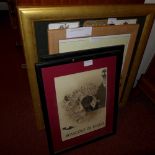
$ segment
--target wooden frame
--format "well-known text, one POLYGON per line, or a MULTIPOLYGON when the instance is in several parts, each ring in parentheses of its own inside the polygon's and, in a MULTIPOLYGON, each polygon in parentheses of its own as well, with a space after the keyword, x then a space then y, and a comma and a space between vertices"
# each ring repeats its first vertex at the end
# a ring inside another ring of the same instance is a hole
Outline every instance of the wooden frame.
POLYGON ((124 48, 123 44, 122 46, 115 46, 103 48, 99 48, 81 51, 74 52, 63 55, 63 60, 61 55, 56 55, 52 57, 49 61, 43 63, 41 62, 36 64, 36 70, 40 93, 44 119, 49 147, 51 154, 55 154, 86 143, 102 138, 106 136, 111 135, 116 133, 117 118, 118 102, 119 82, 124 48))
POLYGON ((77 19, 96 19, 101 18, 118 17, 122 18, 141 17, 145 17, 145 20, 141 35, 137 45, 136 51, 130 65, 130 69, 128 73, 128 78, 126 79, 125 86, 121 100, 120 99, 121 104, 125 104, 127 101, 130 92, 133 86, 134 81, 141 61, 152 26, 154 19, 155 9, 155 5, 101 5, 97 6, 72 6, 40 7, 18 7, 18 10, 22 35, 23 39, 24 48, 29 79, 35 113, 37 119, 37 123, 39 128, 43 128, 43 123, 42 114, 40 106, 40 101, 36 76, 35 70, 34 63, 38 62, 38 56, 36 46, 36 42, 34 26, 34 21, 46 21, 48 20, 53 21, 57 21, 77 19))
MULTIPOLYGON (((130 63, 134 50, 136 40, 139 28, 139 24, 128 24, 124 25, 108 25, 100 27, 93 27, 92 30, 92 35, 90 38, 94 37, 98 37, 101 39, 100 37, 102 36, 103 42, 97 45, 93 44, 96 47, 114 46, 114 45, 118 44, 122 44, 126 45, 123 43, 127 41, 123 37, 124 35, 128 35, 128 41, 126 46, 124 50, 124 58, 122 69, 120 84, 119 95, 119 100, 121 99, 124 87, 125 82, 129 68, 130 63), (122 40, 121 38, 122 36, 122 40)), ((51 50, 49 50, 49 54, 61 53, 61 49, 57 46, 60 45, 59 40, 63 40, 66 41, 65 38, 66 40, 64 33, 65 33, 65 29, 57 29, 55 30, 49 30, 48 33, 48 38, 49 46, 51 50)), ((85 47, 83 46, 84 42, 82 45, 79 45, 81 42, 79 44, 77 40, 77 43, 75 43, 75 38, 72 44, 71 42, 66 45, 67 48, 71 50, 68 51, 72 51, 76 48, 78 50, 85 49, 85 47), (71 46, 70 48, 68 47, 71 46)), ((91 46, 90 48, 92 47, 92 43, 88 44, 91 46)), ((80 39, 78 38, 77 38, 78 41, 80 39)), ((86 39, 88 38, 84 38, 82 39, 86 39)), ((88 46, 89 45, 85 46, 88 47, 88 46)))

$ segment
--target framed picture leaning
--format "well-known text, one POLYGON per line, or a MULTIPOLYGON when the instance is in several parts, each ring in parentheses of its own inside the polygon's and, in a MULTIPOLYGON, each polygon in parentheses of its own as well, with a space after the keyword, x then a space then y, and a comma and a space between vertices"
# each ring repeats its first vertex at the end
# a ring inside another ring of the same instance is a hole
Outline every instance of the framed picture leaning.
POLYGON ((93 49, 71 53, 59 54, 51 57, 47 62, 41 63, 36 63, 36 70, 42 106, 45 124, 49 146, 50 152, 55 154, 63 151, 92 141, 105 136, 115 133, 116 127, 117 113, 119 86, 120 75, 123 55, 124 47, 120 45, 118 46, 107 47, 101 48, 93 49))

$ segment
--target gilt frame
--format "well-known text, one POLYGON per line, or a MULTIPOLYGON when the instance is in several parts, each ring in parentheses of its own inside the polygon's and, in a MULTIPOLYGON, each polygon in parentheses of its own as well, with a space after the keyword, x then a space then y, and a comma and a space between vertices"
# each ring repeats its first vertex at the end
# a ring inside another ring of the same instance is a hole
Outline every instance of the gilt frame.
POLYGON ((133 58, 132 56, 132 61, 130 65, 130 69, 128 73, 128 78, 126 79, 125 88, 121 99, 119 104, 124 105, 127 101, 128 97, 133 86, 142 57, 145 49, 150 32, 153 24, 155 11, 155 5, 146 4, 144 5, 107 5, 73 6, 51 6, 37 7, 39 6, 31 7, 26 7, 18 6, 18 13, 20 22, 20 26, 22 35, 24 50, 28 75, 30 86, 32 96, 32 100, 34 108, 38 128, 41 129, 44 127, 42 112, 40 105, 40 99, 37 81, 35 70, 35 66, 34 64, 38 62, 38 56, 37 52, 36 43, 34 23, 36 21, 45 21, 49 20, 58 21, 64 20, 81 19, 94 19, 103 18, 118 17, 123 18, 134 17, 145 17, 145 21, 135 53, 133 58))

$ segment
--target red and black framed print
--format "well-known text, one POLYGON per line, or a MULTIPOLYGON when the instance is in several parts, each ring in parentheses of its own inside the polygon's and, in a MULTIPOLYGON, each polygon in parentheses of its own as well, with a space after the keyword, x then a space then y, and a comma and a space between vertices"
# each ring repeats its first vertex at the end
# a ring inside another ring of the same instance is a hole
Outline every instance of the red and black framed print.
POLYGON ((49 58, 47 62, 40 63, 36 64, 36 70, 42 106, 45 124, 49 147, 49 149, 52 154, 56 154, 74 147, 91 142, 98 139, 115 133, 116 129, 119 86, 119 83, 121 68, 124 46, 116 46, 93 49, 88 50, 84 51, 80 51, 69 54, 65 54, 63 55, 59 54, 49 58))

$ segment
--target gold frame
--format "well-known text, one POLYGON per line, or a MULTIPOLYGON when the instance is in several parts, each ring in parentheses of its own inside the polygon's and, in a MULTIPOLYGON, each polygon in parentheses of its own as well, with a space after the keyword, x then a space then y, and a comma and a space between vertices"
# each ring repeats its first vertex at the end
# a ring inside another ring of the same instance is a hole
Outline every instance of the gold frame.
POLYGON ((121 103, 122 105, 126 103, 130 92, 133 86, 134 81, 136 77, 139 66, 145 49, 150 32, 153 24, 155 11, 155 5, 150 5, 143 5, 111 5, 77 6, 64 6, 30 7, 18 7, 18 12, 20 21, 20 25, 22 34, 24 49, 29 80, 32 97, 33 104, 38 128, 41 129, 44 127, 42 112, 40 106, 40 99, 38 87, 36 77, 35 68, 34 64, 39 61, 38 60, 36 45, 35 31, 34 26, 34 21, 45 21, 49 20, 58 21, 62 20, 83 19, 107 18, 112 17, 139 17, 144 16, 146 18, 139 42, 132 62, 131 61, 130 69, 128 73, 128 78, 126 79, 125 88, 123 92, 123 95, 121 99, 121 103))

